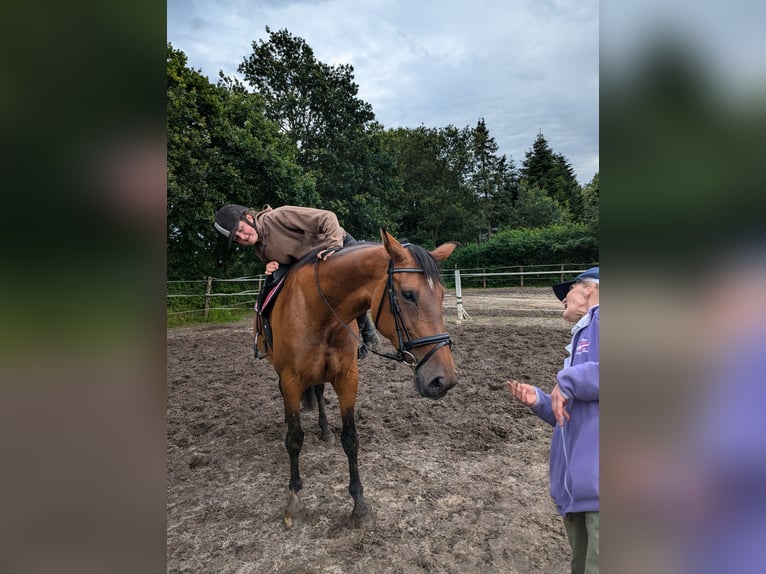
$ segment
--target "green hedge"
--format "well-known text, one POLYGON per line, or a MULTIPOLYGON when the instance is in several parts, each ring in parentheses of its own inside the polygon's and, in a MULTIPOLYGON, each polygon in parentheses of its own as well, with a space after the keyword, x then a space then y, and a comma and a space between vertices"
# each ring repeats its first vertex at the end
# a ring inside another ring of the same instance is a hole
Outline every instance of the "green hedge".
POLYGON ((599 249, 598 240, 590 234, 587 227, 582 224, 569 224, 532 229, 518 229, 499 232, 486 242, 467 244, 457 249, 443 265, 444 269, 468 269, 519 266, 546 265, 573 262, 595 262, 599 260, 599 249))

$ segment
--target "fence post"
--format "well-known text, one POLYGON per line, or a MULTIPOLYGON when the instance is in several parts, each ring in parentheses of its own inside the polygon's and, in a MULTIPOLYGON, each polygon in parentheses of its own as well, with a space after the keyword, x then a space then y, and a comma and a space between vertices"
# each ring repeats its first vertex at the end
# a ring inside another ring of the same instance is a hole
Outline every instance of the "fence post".
POLYGON ((561 267, 561 271, 560 282, 564 282, 564 273, 563 275, 564 269, 564 265, 562 262, 561 267))
POLYGON ((485 288, 487 287, 486 280, 486 269, 483 269, 482 272, 483 288, 487 289, 485 288))
POLYGON ((212 277, 208 275, 207 280, 207 284, 205 298, 205 302, 204 317, 207 321, 210 305, 210 296, 212 289, 212 277))
POLYGON ((524 267, 522 266, 520 266, 520 287, 524 287, 524 267))
POLYGON ((471 320, 471 318, 468 314, 463 308, 462 301, 462 292, 460 272, 458 269, 455 269, 455 286, 456 290, 457 312, 457 323, 460 324, 464 319, 471 320))

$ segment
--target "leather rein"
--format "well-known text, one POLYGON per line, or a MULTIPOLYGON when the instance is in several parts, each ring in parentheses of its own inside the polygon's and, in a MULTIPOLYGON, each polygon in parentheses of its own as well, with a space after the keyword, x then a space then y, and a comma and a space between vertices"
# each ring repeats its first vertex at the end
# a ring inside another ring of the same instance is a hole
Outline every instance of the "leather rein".
MULTIPOLYGON (((379 356, 402 362, 416 371, 442 347, 446 345, 452 346, 448 332, 415 339, 411 339, 405 324, 399 305, 394 286, 393 277, 395 273, 425 273, 421 268, 395 268, 393 259, 389 259, 387 274, 387 281, 386 288, 383 292, 376 316, 373 322, 376 328, 386 296, 388 298, 391 312, 395 323, 397 335, 397 354, 381 353, 367 347, 369 351, 379 356), (415 348, 428 345, 435 345, 420 361, 409 351, 415 348)), ((361 344, 366 346, 364 342, 351 331, 347 325, 337 314, 321 289, 318 276, 318 268, 319 258, 314 263, 314 275, 316 285, 319 295, 336 318, 361 344)))

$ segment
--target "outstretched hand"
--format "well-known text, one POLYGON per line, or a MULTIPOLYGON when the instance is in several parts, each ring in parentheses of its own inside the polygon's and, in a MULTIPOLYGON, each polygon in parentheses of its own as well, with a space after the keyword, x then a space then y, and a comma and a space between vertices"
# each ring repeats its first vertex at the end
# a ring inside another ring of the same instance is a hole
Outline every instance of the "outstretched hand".
POLYGON ((528 384, 520 383, 515 380, 506 381, 507 387, 516 400, 529 407, 533 406, 537 401, 537 394, 534 386, 528 384))

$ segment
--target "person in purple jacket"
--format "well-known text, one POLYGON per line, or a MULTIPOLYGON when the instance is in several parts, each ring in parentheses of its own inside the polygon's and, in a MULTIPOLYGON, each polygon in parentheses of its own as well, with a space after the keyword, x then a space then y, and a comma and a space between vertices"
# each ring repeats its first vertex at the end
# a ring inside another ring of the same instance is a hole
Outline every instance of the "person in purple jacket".
POLYGON ((537 387, 513 380, 505 382, 513 397, 528 407, 543 420, 554 427, 550 452, 550 493, 563 520, 572 551, 571 570, 572 574, 593 574, 599 571, 599 267, 592 267, 571 280, 553 286, 554 293, 564 304, 563 319, 573 323, 571 344, 566 348, 569 354, 557 376, 557 383, 549 395, 537 387))

